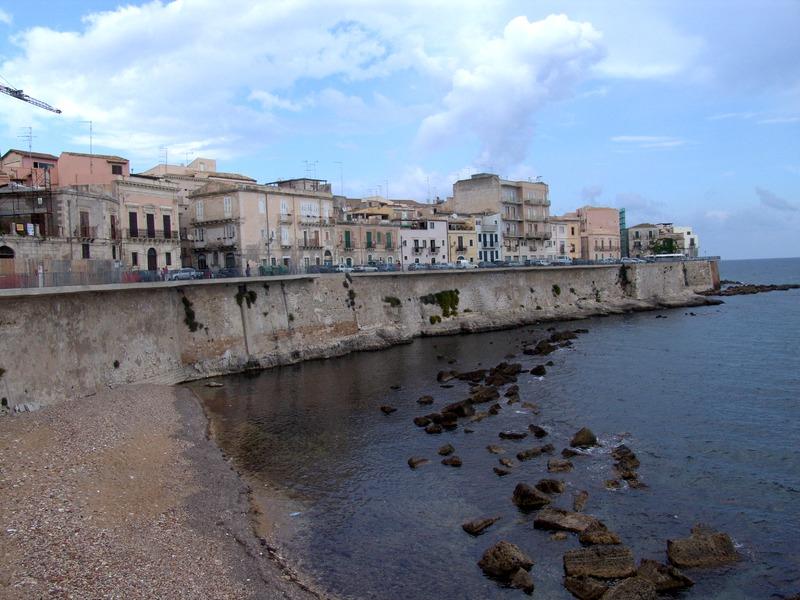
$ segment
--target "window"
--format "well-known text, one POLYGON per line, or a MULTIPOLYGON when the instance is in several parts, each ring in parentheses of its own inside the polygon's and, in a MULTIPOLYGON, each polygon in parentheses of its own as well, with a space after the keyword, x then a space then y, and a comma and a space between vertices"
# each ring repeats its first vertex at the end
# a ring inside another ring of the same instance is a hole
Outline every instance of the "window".
POLYGON ((202 200, 198 200, 195 206, 196 218, 198 220, 202 220, 204 217, 204 201, 202 200))
POLYGON ((223 208, 225 217, 230 217, 232 213, 232 201, 230 196, 225 196, 223 199, 223 208))
POLYGON ((138 217, 137 212, 133 211, 129 211, 129 237, 138 237, 138 217))
POLYGON ((113 164, 111 167, 112 173, 114 175, 122 175, 123 173, 122 165, 117 164, 113 164))
POLYGON ((196 241, 200 241, 200 242, 204 241, 204 228, 197 228, 195 231, 195 237, 196 241))
POLYGON ((112 245, 112 259, 115 260, 117 259, 116 246, 114 245, 112 245))
POLYGON ((89 259, 90 257, 90 244, 86 243, 82 244, 82 258, 85 259, 89 259))
POLYGON ((387 232, 386 235, 386 248, 388 249, 392 248, 392 236, 391 232, 387 232))
POLYGON ((131 255, 131 262, 132 266, 138 266, 138 252, 132 252, 131 255))
POLYGON ((281 244, 285 246, 289 245, 289 232, 288 228, 282 226, 281 231, 281 244))
POLYGON ((117 219, 116 215, 111 215, 110 217, 111 239, 117 239, 117 219))
POLYGON ((163 236, 168 239, 171 238, 171 216, 166 214, 162 215, 163 227, 163 236))
POLYGON ((165 255, 165 262, 166 266, 170 266, 172 265, 171 252, 166 252, 165 255))

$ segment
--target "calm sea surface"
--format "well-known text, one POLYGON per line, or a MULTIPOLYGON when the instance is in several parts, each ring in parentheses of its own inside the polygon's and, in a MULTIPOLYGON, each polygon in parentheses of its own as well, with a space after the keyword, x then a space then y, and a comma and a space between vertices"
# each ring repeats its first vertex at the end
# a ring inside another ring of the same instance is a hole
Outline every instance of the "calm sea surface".
MULTIPOLYGON (((519 513, 509 499, 516 484, 546 477, 546 456, 518 464, 506 478, 492 473, 499 457, 486 451, 488 443, 504 446, 509 456, 540 441, 499 441, 498 432, 537 423, 550 431, 548 438, 560 451, 579 427, 590 426, 604 445, 588 457, 574 459, 575 470, 562 476, 569 488, 555 504, 569 509, 573 491, 584 489, 591 494, 586 509, 620 534, 637 556, 665 560, 666 539, 686 536, 695 522, 706 522, 732 535, 745 559, 733 568, 687 571, 697 584, 680 598, 713 599, 776 598, 800 592, 800 306, 800 290, 727 298, 722 306, 668 310, 554 325, 560 329, 586 327, 589 332, 549 357, 555 364, 542 379, 524 373, 519 379, 521 399, 539 404, 539 416, 515 403, 482 422, 439 435, 426 435, 411 419, 466 396, 465 381, 443 389, 435 380, 439 369, 465 370, 496 365, 512 352, 527 369, 545 360, 520 354, 521 341, 543 338, 552 324, 491 333, 420 339, 401 347, 271 370, 253 377, 233 376, 220 379, 226 386, 216 389, 193 383, 218 428, 222 447, 255 474, 275 540, 286 556, 321 587, 341 597, 455 599, 523 597, 520 591, 504 589, 484 577, 475 563, 487 547, 501 539, 513 541, 535 559, 536 598, 571 599, 562 586, 562 553, 579 545, 576 539, 551 541, 548 533, 532 529, 533 516, 519 513), (621 441, 629 445, 641 459, 640 476, 649 489, 606 491, 604 481, 613 476, 609 449, 621 441), (503 518, 478 539, 466 535, 459 526, 464 520, 496 514, 503 518), (460 470, 440 465, 436 449, 449 441, 464 462, 460 470), (410 456, 428 456, 432 462, 414 471, 405 464, 410 456), (415 400, 426 393, 435 396, 434 407, 419 407, 415 400), (388 417, 378 410, 385 403, 399 408, 388 417)), ((722 278, 759 283, 800 283, 800 259, 721 262, 722 278)))

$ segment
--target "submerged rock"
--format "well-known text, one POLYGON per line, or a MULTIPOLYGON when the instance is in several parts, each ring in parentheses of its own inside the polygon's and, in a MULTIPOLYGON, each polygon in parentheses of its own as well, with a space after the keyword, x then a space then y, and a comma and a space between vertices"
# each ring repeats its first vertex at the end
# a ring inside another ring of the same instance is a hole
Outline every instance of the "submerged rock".
POLYGON ((499 476, 502 477, 510 474, 511 471, 508 470, 503 468, 497 467, 493 467, 493 471, 499 476))
POLYGON ((382 412, 387 415, 397 411, 398 410, 394 407, 387 405, 384 405, 380 406, 381 413, 382 412))
POLYGON ((509 579, 515 574, 518 569, 529 570, 535 562, 517 546, 515 544, 505 541, 500 541, 486 550, 477 565, 489 576, 501 579, 509 579))
POLYGON ((535 488, 524 483, 518 483, 514 490, 512 497, 512 501, 520 510, 533 510, 541 508, 551 503, 551 499, 546 495, 535 488))
POLYGON ((608 530, 605 525, 598 521, 597 523, 590 526, 579 534, 579 542, 584 545, 617 545, 621 544, 621 540, 618 534, 608 530))
POLYGON ((524 461, 530 460, 539 456, 542 454, 542 449, 539 447, 535 447, 518 452, 516 456, 519 461, 524 461))
POLYGON ((433 403, 434 401, 433 397, 429 395, 424 395, 417 400, 417 403, 421 405, 429 405, 433 403))
POLYGON ((581 576, 573 576, 564 578, 564 587, 574 596, 580 600, 597 600, 602 597, 604 593, 608 590, 608 585, 604 582, 593 577, 581 576))
POLYGON ((462 467, 462 460, 460 457, 453 455, 446 458, 441 461, 442 464, 447 466, 454 467, 462 467))
POLYGON ((514 396, 519 394, 519 386, 517 385, 512 385, 508 388, 507 388, 504 394, 505 397, 509 397, 514 396))
POLYGON ((486 369, 479 369, 473 371, 458 373, 456 376, 457 379, 465 381, 478 382, 482 381, 487 373, 486 369))
POLYGON ((485 403, 499 398, 499 392, 495 387, 487 386, 477 386, 471 391, 470 400, 474 403, 485 403))
POLYGON ((439 424, 435 423, 431 423, 425 427, 425 432, 429 434, 441 434, 443 431, 443 427, 439 424))
POLYGON ((555 532, 550 535, 550 539, 554 541, 563 541, 567 540, 569 536, 568 536, 567 532, 562 531, 558 531, 556 532, 555 532))
POLYGON ((572 447, 585 448, 591 447, 597 445, 597 439, 594 433, 588 428, 584 427, 577 432, 573 437, 570 444, 572 447))
POLYGON ((499 458, 499 463, 506 467, 510 468, 514 467, 514 464, 512 459, 508 458, 499 458))
POLYGON ((501 405, 496 403, 496 404, 492 405, 488 410, 488 414, 493 416, 499 414, 500 410, 502 409, 501 405))
POLYGON ((552 473, 557 472, 567 472, 572 470, 573 464, 569 460, 552 458, 554 459, 548 460, 547 470, 552 473))
POLYGON ((571 458, 577 456, 581 456, 586 455, 583 453, 570 448, 564 448, 561 452, 562 457, 567 458, 571 458))
POLYGON ((583 510, 588 500, 589 496, 588 492, 584 490, 581 490, 574 495, 573 500, 573 510, 579 512, 583 510))
POLYGON ((499 517, 490 517, 469 521, 462 524, 462 529, 470 535, 477 536, 481 534, 493 524, 501 518, 499 517))
POLYGON ((438 454, 442 456, 447 456, 451 454, 455 451, 454 447, 450 444, 448 442, 448 444, 441 446, 438 450, 438 454))
POLYGON ((529 435, 525 432, 503 431, 498 434, 501 439, 518 440, 523 439, 529 435))
POLYGON ((546 368, 542 365, 537 365, 530 370, 530 373, 535 376, 544 376, 546 373, 546 368))
POLYGON ((425 427, 431 423, 431 421, 428 417, 422 416, 418 416, 413 419, 414 424, 419 427, 425 427))
POLYGON ((582 513, 566 511, 562 509, 546 507, 540 510, 537 514, 534 521, 534 527, 538 529, 571 531, 579 534, 593 526, 601 525, 597 518, 582 513))
POLYGON ((534 486, 540 491, 549 494, 559 494, 564 492, 566 486, 564 481, 553 479, 542 479, 534 486))
POLYGON ((571 331, 559 331, 552 334, 549 339, 551 343, 558 343, 578 338, 577 334, 571 331))
POLYGON ((602 600, 657 600, 658 597, 655 588, 651 582, 646 579, 638 577, 632 577, 619 582, 613 586, 602 596, 602 600))
POLYGON ((515 589, 520 589, 527 594, 530 595, 534 592, 534 584, 530 574, 524 568, 519 568, 510 579, 509 586, 515 589))
POLYGON ((407 462, 410 468, 415 469, 420 466, 430 461, 426 458, 422 457, 410 457, 407 462))
POLYGON ((594 546, 569 551, 565 553, 563 559, 565 575, 569 577, 576 576, 587 576, 602 579, 616 579, 630 577, 634 575, 636 571, 633 555, 629 547, 618 545, 612 546, 594 546))
POLYGON ((437 381, 441 383, 445 383, 451 380, 456 378, 457 374, 455 371, 449 370, 451 371, 440 371, 437 375, 437 381))
POLYGON ((740 557, 731 539, 727 534, 716 531, 706 525, 698 524, 692 528, 690 537, 681 539, 667 541, 667 555, 670 563, 677 567, 714 567, 738 561, 740 557))
POLYGON ((470 400, 464 400, 445 405, 441 410, 442 414, 446 414, 448 413, 456 415, 458 417, 468 417, 475 414, 475 410, 470 400))
POLYGON ((537 425, 533 424, 529 424, 528 428, 531 433, 533 433, 536 438, 542 438, 547 436, 548 434, 547 430, 537 425))
POLYGON ((653 560, 645 559, 641 559, 639 567, 637 571, 637 576, 646 579, 652 583, 658 593, 673 592, 691 587, 694 583, 690 578, 684 575, 676 568, 653 560))
POLYGON ((502 447, 495 445, 488 445, 486 448, 490 453, 495 454, 500 454, 505 453, 505 451, 502 447))

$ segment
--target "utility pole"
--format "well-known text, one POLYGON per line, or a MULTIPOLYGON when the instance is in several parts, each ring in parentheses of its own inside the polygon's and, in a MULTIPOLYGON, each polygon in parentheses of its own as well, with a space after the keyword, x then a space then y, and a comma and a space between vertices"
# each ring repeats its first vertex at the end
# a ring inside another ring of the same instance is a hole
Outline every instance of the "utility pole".
POLYGON ((164 154, 164 172, 165 176, 167 174, 168 162, 168 148, 165 144, 165 146, 161 146, 160 145, 159 150, 163 150, 164 154))

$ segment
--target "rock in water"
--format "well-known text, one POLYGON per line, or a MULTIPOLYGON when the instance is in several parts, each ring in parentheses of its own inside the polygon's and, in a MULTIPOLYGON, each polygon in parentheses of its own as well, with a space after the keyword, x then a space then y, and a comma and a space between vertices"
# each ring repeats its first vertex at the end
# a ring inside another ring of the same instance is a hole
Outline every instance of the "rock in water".
POLYGON ((542 365, 537 365, 531 369, 530 373, 535 376, 539 376, 540 377, 545 375, 546 373, 546 368, 542 365))
POLYGON ((566 577, 564 580, 564 587, 577 598, 580 600, 599 600, 608 589, 608 585, 602 581, 591 577, 583 576, 578 577, 566 577))
POLYGON ((694 583, 690 578, 685 576, 677 569, 671 566, 665 565, 656 561, 643 558, 637 571, 637 576, 646 579, 652 583, 658 593, 673 592, 691 587, 694 583))
POLYGON ((454 467, 462 467, 462 460, 457 456, 454 455, 449 457, 442 460, 441 463, 444 465, 454 467))
POLYGON ((534 592, 534 583, 529 573, 525 569, 519 568, 511 578, 509 584, 511 588, 520 589, 527 594, 530 595, 534 592))
POLYGON ((651 582, 645 579, 638 577, 634 577, 621 581, 611 588, 602 596, 602 600, 657 600, 658 597, 655 588, 651 582))
POLYGON ((537 457, 542 454, 542 449, 539 447, 535 447, 519 452, 516 454, 518 460, 522 461, 526 461, 537 457))
POLYGON ((547 467, 548 471, 552 473, 559 472, 563 472, 572 471, 573 465, 569 460, 563 459, 549 459, 547 467))
POLYGON ((695 567, 713 567, 738 561, 740 557, 733 544, 732 540, 727 534, 716 531, 707 526, 698 524, 693 527, 690 537, 681 539, 667 541, 667 553, 669 561, 673 566, 686 568, 695 567))
POLYGON ((512 501, 520 510, 533 510, 538 509, 550 504, 551 499, 540 491, 524 483, 519 483, 515 488, 512 497, 512 501))
POLYGON ((562 493, 565 489, 565 485, 564 481, 560 480, 552 479, 541 479, 535 486, 538 490, 544 493, 551 494, 557 494, 562 493))
POLYGON ((507 389, 504 394, 505 397, 509 397, 514 396, 519 394, 519 386, 515 384, 516 385, 512 385, 508 388, 507 389))
POLYGON ((455 449, 454 448, 451 444, 447 444, 442 446, 438 449, 438 454, 442 456, 447 456, 453 453, 455 449))
POLYGON ((422 457, 410 457, 407 462, 410 468, 415 469, 420 466, 430 461, 426 458, 422 457))
POLYGON ((542 438, 548 435, 548 432, 543 428, 534 424, 530 424, 528 427, 529 431, 534 434, 535 438, 542 438))
POLYGON ((573 500, 573 511, 579 512, 583 510, 588 500, 589 495, 587 491, 581 490, 574 495, 573 500))
POLYGON ((384 414, 388 415, 398 410, 394 407, 387 405, 383 405, 379 408, 384 414))
POLYGON ((586 448, 598 445, 597 444, 597 439, 594 433, 588 428, 585 427, 581 429, 574 435, 570 444, 573 447, 586 448))
POLYGON ((223 385, 222 383, 211 381, 213 382, 208 382, 206 385, 206 387, 215 388, 223 387, 223 385))
POLYGON ((565 575, 569 577, 576 576, 587 576, 602 579, 614 579, 630 577, 634 575, 636 571, 632 552, 629 548, 619 545, 613 546, 594 546, 569 551, 565 553, 563 558, 565 575))
POLYGON ((582 513, 572 512, 556 508, 542 508, 537 514, 534 521, 534 527, 538 529, 570 531, 580 533, 592 526, 595 526, 600 523, 596 518, 582 513))
POLYGON ((592 525, 579 534, 579 542, 584 545, 617 545, 621 544, 621 538, 615 533, 608 530, 604 524, 599 522, 592 525))
POLYGON ((514 464, 512 459, 505 457, 499 459, 499 463, 504 466, 508 468, 510 468, 514 467, 514 464))
POLYGON ((418 416, 413 419, 414 424, 419 427, 425 427, 431 423, 431 421, 428 417, 422 416, 418 416))
POLYGON ((505 451, 502 447, 495 445, 489 445, 485 448, 491 453, 496 454, 501 454, 505 452, 505 451))
POLYGON ((417 400, 417 403, 421 405, 428 405, 432 404, 434 400, 432 396, 428 395, 424 395, 417 400))
POLYGON ((434 423, 430 423, 429 425, 425 427, 425 429, 426 433, 431 434, 438 434, 442 433, 443 429, 443 427, 439 424, 434 423))
POLYGON ((459 417, 467 417, 475 414, 475 410, 470 400, 463 400, 458 402, 452 403, 445 406, 441 409, 442 414, 453 414, 459 417))
POLYGON ((528 556, 516 545, 506 541, 501 541, 488 548, 484 553, 478 564, 485 574, 500 579, 508 579, 514 575, 518 569, 529 570, 535 562, 528 556))
POLYGON ((493 467, 493 471, 499 476, 502 477, 510 474, 509 470, 498 467, 493 467))
POLYGON ((462 529, 470 535, 477 536, 481 534, 498 520, 501 518, 499 517, 478 519, 466 522, 462 524, 462 529))
POLYGON ((525 432, 503 431, 498 434, 501 439, 517 440, 523 439, 529 435, 525 432))

